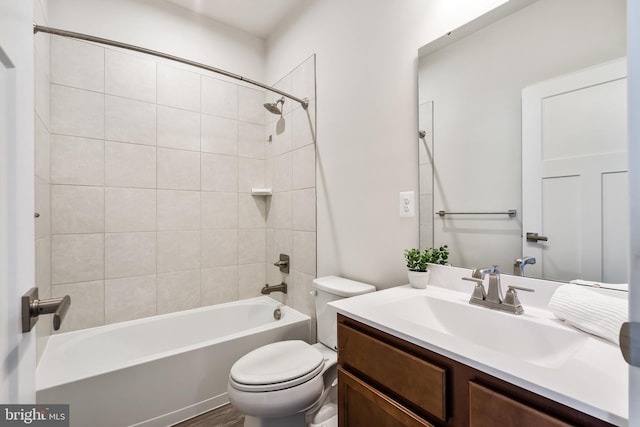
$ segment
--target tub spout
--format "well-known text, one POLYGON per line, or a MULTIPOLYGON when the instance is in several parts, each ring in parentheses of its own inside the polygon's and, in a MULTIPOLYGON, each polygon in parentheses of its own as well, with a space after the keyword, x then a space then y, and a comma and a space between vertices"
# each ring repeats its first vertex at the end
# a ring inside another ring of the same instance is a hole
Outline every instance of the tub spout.
POLYGON ((279 285, 270 286, 268 284, 263 287, 261 291, 262 294, 269 294, 272 292, 282 292, 286 294, 287 292, 287 284, 283 282, 279 285))

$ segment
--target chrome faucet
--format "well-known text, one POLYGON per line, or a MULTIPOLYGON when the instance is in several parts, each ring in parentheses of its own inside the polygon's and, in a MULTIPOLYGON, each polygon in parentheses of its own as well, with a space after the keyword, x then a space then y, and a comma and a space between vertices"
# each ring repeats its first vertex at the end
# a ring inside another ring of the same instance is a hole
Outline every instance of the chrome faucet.
POLYGON ((537 263, 535 257, 525 256, 526 257, 519 258, 514 261, 514 269, 513 274, 517 276, 524 276, 524 269, 527 264, 533 264, 537 263))
POLYGON ((493 267, 481 269, 473 269, 471 278, 464 277, 463 280, 472 281, 476 283, 474 290, 469 302, 471 304, 482 306, 515 314, 522 314, 524 310, 518 298, 516 290, 534 292, 534 289, 514 286, 508 286, 508 291, 503 298, 500 279, 500 272, 495 265, 493 267), (485 291, 484 280, 487 275, 489 276, 488 291, 485 291))

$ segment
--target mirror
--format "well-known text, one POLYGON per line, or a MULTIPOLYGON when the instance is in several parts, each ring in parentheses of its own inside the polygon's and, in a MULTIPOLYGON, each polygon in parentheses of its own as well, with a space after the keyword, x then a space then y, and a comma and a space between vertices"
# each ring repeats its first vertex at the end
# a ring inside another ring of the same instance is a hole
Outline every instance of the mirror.
MULTIPOLYGON (((514 273, 514 260, 531 254, 523 252, 523 234, 540 230, 523 230, 522 165, 532 159, 522 157, 522 90, 538 83, 626 56, 626 4, 624 0, 511 0, 489 13, 420 49, 418 70, 419 84, 419 129, 424 133, 419 138, 420 208, 420 244, 422 248, 448 244, 451 252, 450 259, 452 265, 471 268, 497 264, 502 272, 514 273)), ((604 277, 587 277, 580 271, 560 277, 546 277, 542 262, 526 266, 524 275, 554 280, 581 279, 602 282, 604 277)), ((580 220, 568 215, 565 219, 554 218, 557 223, 569 225, 580 220)), ((537 242, 543 248, 554 243, 554 236, 549 236, 549 242, 537 242)))

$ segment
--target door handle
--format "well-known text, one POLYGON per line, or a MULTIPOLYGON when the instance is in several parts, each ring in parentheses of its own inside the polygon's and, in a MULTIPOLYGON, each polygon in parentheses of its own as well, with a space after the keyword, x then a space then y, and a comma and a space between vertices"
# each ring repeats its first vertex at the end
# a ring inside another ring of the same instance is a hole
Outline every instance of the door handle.
POLYGON ((548 237, 546 236, 542 236, 537 233, 530 232, 526 232, 526 240, 529 242, 548 241, 548 237))

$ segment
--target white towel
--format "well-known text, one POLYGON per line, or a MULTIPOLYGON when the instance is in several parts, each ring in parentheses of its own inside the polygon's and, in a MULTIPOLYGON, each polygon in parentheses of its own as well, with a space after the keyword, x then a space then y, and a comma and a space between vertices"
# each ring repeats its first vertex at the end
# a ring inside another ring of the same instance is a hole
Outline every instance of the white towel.
POLYGON ((558 287, 548 305, 551 312, 560 319, 577 328, 615 343, 619 345, 619 332, 623 323, 628 320, 628 303, 626 299, 611 297, 580 286, 569 284, 558 287))
POLYGON ((617 284, 609 283, 596 282, 588 281, 580 279, 575 279, 568 282, 570 283, 579 285, 599 288, 616 290, 625 291, 629 291, 628 283, 621 283, 617 284))

